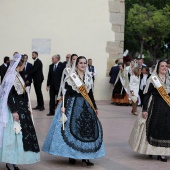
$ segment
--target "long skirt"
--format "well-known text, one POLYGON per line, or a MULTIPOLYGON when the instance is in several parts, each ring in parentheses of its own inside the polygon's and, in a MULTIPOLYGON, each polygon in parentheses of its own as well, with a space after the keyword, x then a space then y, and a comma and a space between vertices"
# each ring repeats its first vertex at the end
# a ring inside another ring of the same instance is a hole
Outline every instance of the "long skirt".
POLYGON ((65 124, 65 129, 63 130, 62 126, 62 122, 60 122, 61 115, 61 111, 60 111, 62 103, 59 104, 57 108, 51 125, 44 143, 42 150, 47 153, 50 154, 58 156, 74 158, 75 159, 94 159, 100 157, 105 156, 105 152, 104 148, 103 137, 102 127, 100 122, 96 114, 91 107, 83 97, 70 97, 72 98, 68 99, 67 108, 65 113, 67 117, 67 120, 65 124))
POLYGON ((162 155, 166 156, 170 155, 170 148, 169 144, 170 140, 168 139, 169 135, 167 135, 169 132, 169 124, 167 123, 169 119, 169 106, 159 97, 154 97, 149 103, 150 106, 148 112, 148 116, 147 120, 143 119, 142 117, 142 113, 139 114, 137 119, 135 123, 130 136, 129 143, 131 147, 134 151, 142 154, 151 155, 162 155))
POLYGON ((39 152, 37 153, 30 151, 24 151, 23 140, 22 141, 23 136, 21 131, 19 134, 16 134, 13 129, 14 123, 12 115, 12 114, 8 109, 9 118, 8 122, 6 125, 5 130, 4 128, 3 143, 2 148, 0 148, 0 162, 2 162, 14 164, 30 164, 35 163, 39 161, 40 161, 40 154, 39 152))
POLYGON ((112 95, 112 99, 111 99, 113 103, 124 104, 129 104, 129 99, 128 95, 122 85, 120 79, 119 79, 116 84, 113 90, 112 95))

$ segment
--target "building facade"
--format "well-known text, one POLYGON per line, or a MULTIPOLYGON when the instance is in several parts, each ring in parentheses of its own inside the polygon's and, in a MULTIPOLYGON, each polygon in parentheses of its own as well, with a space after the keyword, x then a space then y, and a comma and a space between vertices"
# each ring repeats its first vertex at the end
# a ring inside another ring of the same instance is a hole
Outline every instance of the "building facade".
MULTIPOLYGON (((49 95, 46 89, 46 85, 48 70, 51 63, 51 57, 55 54, 61 54, 61 61, 65 61, 66 54, 71 53, 75 53, 93 59, 93 64, 98 72, 95 81, 95 88, 94 88, 96 100, 109 100, 111 97, 108 73, 110 69, 114 64, 115 59, 122 58, 124 41, 124 28, 125 4, 123 0, 51 0, 47 1, 37 0, 0 0, 0 19, 1 23, 0 32, 0 61, 2 64, 4 56, 12 56, 15 51, 17 51, 22 54, 27 54, 29 57, 29 62, 33 63, 31 56, 31 52, 35 50, 39 52, 39 57, 42 61, 45 80, 43 84, 43 92, 45 100, 49 100, 49 95)), ((36 99, 33 88, 32 86, 31 95, 32 100, 36 99)))

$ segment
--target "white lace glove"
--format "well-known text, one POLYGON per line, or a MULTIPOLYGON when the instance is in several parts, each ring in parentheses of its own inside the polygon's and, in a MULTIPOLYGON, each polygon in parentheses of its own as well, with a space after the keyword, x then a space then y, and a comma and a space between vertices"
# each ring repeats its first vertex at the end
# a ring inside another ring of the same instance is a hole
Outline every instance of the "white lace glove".
POLYGON ((18 134, 20 133, 22 128, 21 127, 19 122, 14 121, 14 124, 13 129, 17 135, 18 134))

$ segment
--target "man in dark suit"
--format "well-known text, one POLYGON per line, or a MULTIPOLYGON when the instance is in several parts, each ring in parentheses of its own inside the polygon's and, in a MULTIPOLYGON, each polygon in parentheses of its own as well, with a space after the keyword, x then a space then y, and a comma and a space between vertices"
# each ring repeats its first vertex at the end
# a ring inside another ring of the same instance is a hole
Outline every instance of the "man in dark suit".
POLYGON ((55 102, 55 98, 58 94, 60 86, 62 74, 64 67, 63 68, 63 63, 59 62, 60 60, 60 55, 57 54, 52 57, 52 63, 54 63, 50 65, 49 68, 47 83, 47 91, 49 90, 50 97, 50 101, 49 103, 50 107, 50 111, 48 115, 47 113, 47 116, 51 116, 54 115, 56 103, 55 102))
POLYGON ((63 62, 63 67, 65 68, 71 56, 71 54, 67 54, 66 57, 66 61, 63 62))
POLYGON ((110 79, 109 83, 113 84, 113 86, 115 82, 118 74, 119 72, 118 59, 117 61, 116 59, 115 64, 111 69, 109 73, 110 79))
POLYGON ((93 82, 95 79, 95 77, 97 74, 95 67, 92 65, 92 59, 88 59, 88 69, 92 76, 93 82))
POLYGON ((43 72, 43 65, 41 61, 38 57, 38 52, 34 51, 32 53, 32 57, 34 61, 34 63, 32 69, 28 74, 27 76, 26 74, 26 78, 30 76, 32 76, 33 80, 33 84, 34 84, 35 91, 37 98, 37 106, 34 108, 32 109, 43 111, 45 109, 44 104, 44 103, 41 87, 42 87, 42 83, 44 79, 43 72))
MULTIPOLYGON (((27 77, 25 76, 29 74, 28 73, 32 70, 32 64, 28 62, 27 63, 28 57, 28 55, 26 54, 22 55, 24 56, 25 63, 25 67, 23 71, 20 73, 23 78, 25 82, 26 86, 30 86, 31 87, 32 80, 32 76, 31 75, 27 76, 27 77)), ((28 103, 28 97, 26 92, 25 94, 25 101, 27 105, 28 103)))
POLYGON ((10 58, 6 56, 5 58, 4 56, 4 63, 0 66, 0 70, 1 82, 1 84, 6 73, 9 66, 10 60, 10 58))

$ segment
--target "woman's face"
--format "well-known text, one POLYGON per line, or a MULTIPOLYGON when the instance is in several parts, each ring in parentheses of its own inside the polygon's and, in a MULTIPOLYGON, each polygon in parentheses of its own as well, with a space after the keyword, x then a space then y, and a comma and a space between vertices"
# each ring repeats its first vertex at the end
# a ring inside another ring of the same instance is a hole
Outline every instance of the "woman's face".
POLYGON ((138 69, 139 74, 139 76, 142 72, 141 68, 138 69))
POLYGON ((142 74, 147 74, 146 68, 142 68, 142 74))
POLYGON ((122 70, 123 70, 123 66, 121 65, 119 65, 119 69, 122 70))
POLYGON ((158 75, 159 73, 162 74, 166 74, 166 73, 168 69, 167 63, 166 62, 162 62, 159 64, 158 75))
POLYGON ((73 56, 72 59, 71 63, 72 65, 77 58, 77 56, 73 56))
POLYGON ((134 61, 131 61, 131 65, 132 67, 136 64, 135 63, 134 61))
POLYGON ((85 71, 85 70, 87 66, 87 61, 83 58, 81 59, 79 59, 79 61, 77 65, 77 69, 81 71, 85 71))

